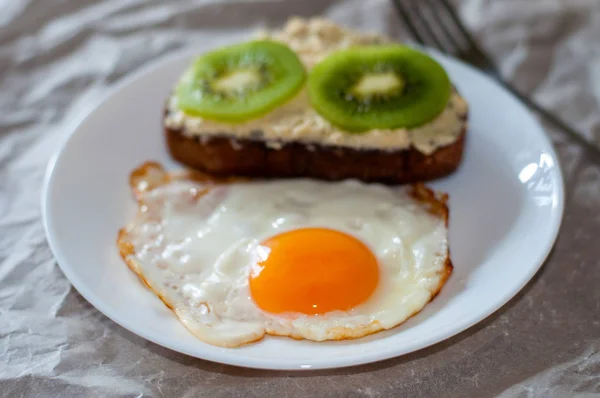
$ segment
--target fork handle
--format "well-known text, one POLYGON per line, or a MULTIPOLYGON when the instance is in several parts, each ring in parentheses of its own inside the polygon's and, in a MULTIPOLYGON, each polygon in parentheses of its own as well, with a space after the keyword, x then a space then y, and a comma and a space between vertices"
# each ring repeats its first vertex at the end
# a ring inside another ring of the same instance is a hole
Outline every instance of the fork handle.
POLYGON ((593 156, 596 161, 600 163, 600 149, 591 143, 580 133, 563 121, 549 112, 549 111, 543 108, 531 99, 520 92, 508 82, 498 76, 495 76, 501 84, 530 108, 532 109, 541 116, 554 127, 567 134, 569 137, 587 150, 589 154, 593 156))

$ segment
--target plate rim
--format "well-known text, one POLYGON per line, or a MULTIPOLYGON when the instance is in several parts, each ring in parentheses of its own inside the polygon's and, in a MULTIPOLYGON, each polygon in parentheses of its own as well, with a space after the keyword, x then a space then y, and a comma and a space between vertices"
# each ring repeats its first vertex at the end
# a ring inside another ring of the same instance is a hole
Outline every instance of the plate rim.
POLYGON ((412 343, 408 349, 391 349, 385 352, 379 351, 361 354, 359 358, 352 357, 311 359, 310 364, 302 365, 293 365, 282 359, 242 358, 231 355, 225 349, 221 349, 218 354, 207 352, 201 356, 174 341, 160 341, 159 337, 153 333, 129 324, 125 319, 119 316, 103 303, 102 299, 85 287, 85 283, 76 276, 66 265, 62 250, 51 234, 50 218, 48 213, 49 191, 57 162, 78 130, 95 111, 115 94, 136 80, 151 72, 179 59, 197 54, 193 49, 180 50, 151 62, 119 80, 102 95, 77 114, 71 118, 67 132, 61 139, 49 161, 45 171, 41 193, 41 212, 42 222, 47 241, 57 264, 71 284, 85 299, 104 315, 121 327, 155 344, 183 354, 203 360, 229 365, 249 368, 271 370, 310 370, 344 368, 395 358, 441 343, 473 327, 501 309, 525 287, 545 263, 556 242, 564 216, 565 208, 565 189, 562 167, 551 139, 535 114, 517 97, 492 78, 476 68, 458 59, 430 48, 425 48, 414 46, 449 62, 456 63, 485 79, 501 91, 508 95, 526 111, 543 133, 539 137, 554 161, 554 171, 556 183, 555 201, 550 238, 544 244, 544 248, 530 269, 518 282, 513 284, 504 296, 482 314, 467 321, 458 321, 451 326, 442 329, 444 337, 423 338, 412 343))

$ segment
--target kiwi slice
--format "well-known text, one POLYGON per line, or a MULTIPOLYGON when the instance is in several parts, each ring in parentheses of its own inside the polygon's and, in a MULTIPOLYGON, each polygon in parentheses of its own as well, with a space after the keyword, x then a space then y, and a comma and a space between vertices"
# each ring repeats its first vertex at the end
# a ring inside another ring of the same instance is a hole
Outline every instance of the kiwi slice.
POLYGON ((175 92, 179 108, 186 114, 224 122, 238 123, 264 115, 296 94, 302 86, 306 77, 306 73, 301 62, 293 51, 283 44, 267 40, 260 40, 224 47, 200 56, 182 76, 175 92))
POLYGON ((372 129, 411 128, 422 125, 432 120, 443 111, 449 100, 451 92, 451 83, 443 67, 429 56, 405 46, 398 45, 359 46, 339 51, 327 57, 313 68, 308 79, 308 90, 312 106, 320 115, 335 125, 349 132, 361 132, 372 129))

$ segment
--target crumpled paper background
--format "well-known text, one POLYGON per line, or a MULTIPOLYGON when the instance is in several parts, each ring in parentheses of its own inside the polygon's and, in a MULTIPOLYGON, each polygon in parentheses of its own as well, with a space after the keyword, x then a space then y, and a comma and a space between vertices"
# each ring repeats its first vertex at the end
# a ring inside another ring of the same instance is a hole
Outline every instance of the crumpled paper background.
MULTIPOLYGON (((600 169, 591 156, 559 132, 548 128, 561 157, 567 188, 567 208, 562 231, 550 259, 527 287, 496 314, 452 339, 401 358, 349 369, 301 373, 250 370, 210 363, 170 351, 146 341, 116 325, 87 303, 70 285, 57 266, 45 240, 40 217, 40 192, 45 166, 58 143, 115 82, 161 56, 211 40, 229 40, 257 27, 281 25, 289 15, 325 15, 354 27, 385 32, 399 39, 408 37, 388 0, 243 1, 49 0, 0 0, 0 397, 45 397, 238 396, 242 397, 317 396, 347 397, 408 396, 467 396, 542 397, 589 396, 600 394, 600 249, 600 169)), ((590 140, 600 147, 600 4, 597 0, 457 0, 461 15, 513 83, 578 128, 590 140)))

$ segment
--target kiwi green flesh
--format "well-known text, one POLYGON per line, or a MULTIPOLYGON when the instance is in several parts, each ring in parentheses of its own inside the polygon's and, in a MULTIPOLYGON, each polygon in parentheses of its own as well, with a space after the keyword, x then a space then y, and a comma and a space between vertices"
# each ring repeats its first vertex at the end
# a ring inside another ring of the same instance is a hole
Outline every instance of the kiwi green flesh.
POLYGON ((300 90, 306 78, 305 70, 297 55, 284 44, 267 40, 260 40, 224 47, 200 56, 183 74, 175 91, 178 106, 184 113, 226 123, 238 123, 260 117, 292 97, 300 90))
POLYGON ((398 45, 382 45, 358 47, 339 51, 326 58, 314 67, 308 78, 308 92, 312 106, 321 116, 340 128, 349 132, 362 132, 374 129, 414 128, 425 124, 436 118, 445 108, 450 98, 452 88, 451 83, 443 67, 430 57, 409 47, 398 45), (366 77, 372 77, 375 82, 375 89, 357 90, 366 77), (392 82, 389 88, 380 87, 386 80, 392 82))

